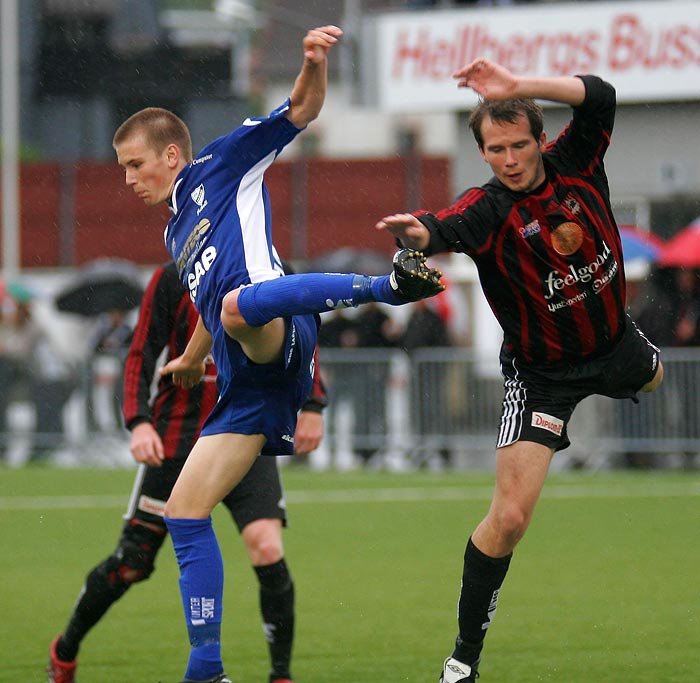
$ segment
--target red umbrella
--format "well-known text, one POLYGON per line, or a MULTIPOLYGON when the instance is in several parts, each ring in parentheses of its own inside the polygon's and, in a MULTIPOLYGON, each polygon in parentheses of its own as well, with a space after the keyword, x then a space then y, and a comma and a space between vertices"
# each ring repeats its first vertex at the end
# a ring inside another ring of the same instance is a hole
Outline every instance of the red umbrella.
POLYGON ((661 251, 658 263, 659 266, 673 267, 700 268, 700 217, 699 217, 669 240, 661 251))
POLYGON ((664 246, 664 242, 654 234, 648 231, 633 225, 620 225, 619 228, 623 249, 624 259, 626 263, 630 261, 642 260, 648 262, 656 262, 664 246))

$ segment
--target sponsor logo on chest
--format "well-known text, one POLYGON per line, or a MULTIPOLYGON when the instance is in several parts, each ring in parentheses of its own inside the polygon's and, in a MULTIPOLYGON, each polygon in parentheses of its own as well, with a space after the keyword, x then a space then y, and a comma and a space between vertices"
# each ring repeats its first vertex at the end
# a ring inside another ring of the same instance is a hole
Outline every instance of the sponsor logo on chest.
POLYGON ((195 302, 199 285, 202 279, 210 269, 216 258, 217 252, 215 246, 210 246, 203 250, 200 258, 194 264, 192 271, 188 274, 187 281, 191 300, 195 302))
POLYGON ((544 282, 544 299, 549 300, 566 287, 577 284, 593 282, 593 292, 598 293, 612 280, 617 273, 619 267, 608 245, 604 242, 604 248, 594 261, 584 266, 576 268, 573 264, 563 273, 558 270, 551 270, 544 282))

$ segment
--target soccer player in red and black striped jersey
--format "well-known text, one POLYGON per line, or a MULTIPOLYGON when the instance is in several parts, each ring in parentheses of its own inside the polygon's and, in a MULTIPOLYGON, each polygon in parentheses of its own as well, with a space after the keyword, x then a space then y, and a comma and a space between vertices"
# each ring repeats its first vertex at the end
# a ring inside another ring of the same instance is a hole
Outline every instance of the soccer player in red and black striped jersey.
POLYGON ((486 59, 479 59, 454 73, 460 87, 471 87, 481 98, 469 121, 482 157, 495 175, 483 186, 467 190, 453 205, 436 213, 395 214, 384 218, 375 227, 388 230, 402 245, 431 254, 447 251, 467 253, 477 265, 482 288, 505 334, 499 361, 505 380, 505 395, 497 444, 496 489, 489 511, 467 542, 458 614, 459 634, 453 652, 444 663, 441 682, 454 683, 476 680, 485 635, 496 608, 498 596, 514 548, 528 527, 554 452, 568 447, 567 425, 576 405, 591 393, 635 400, 637 392, 653 391, 664 376, 658 352, 625 313, 625 281, 621 242, 611 207, 603 159, 610 141, 616 109, 615 88, 594 75, 541 78, 520 77, 486 59), (571 105, 574 115, 565 130, 549 145, 545 136, 542 110, 535 98, 571 105))
MULTIPOLYGON (((188 390, 175 384, 170 374, 160 376, 154 393, 152 387, 159 360, 165 350, 166 360, 181 356, 197 324, 198 314, 178 276, 174 262, 156 269, 145 292, 125 366, 123 411, 126 425, 131 432, 130 448, 134 459, 140 463, 122 533, 114 553, 91 571, 64 632, 52 642, 48 671, 48 683, 72 683, 76 678, 77 656, 81 641, 112 605, 135 583, 148 578, 153 570, 155 558, 168 532, 163 518, 165 503, 207 416, 217 401, 216 371, 212 362, 207 363, 203 381, 188 390)), ((242 480, 223 500, 239 530, 260 584, 260 606, 271 659, 270 683, 291 683, 290 665, 294 630, 294 585, 284 557, 281 530, 287 519, 283 491, 276 459, 259 457, 242 480)), ((326 390, 316 364, 312 391, 299 416, 295 433, 295 452, 308 453, 319 445, 323 433, 322 412, 327 403, 326 390)))

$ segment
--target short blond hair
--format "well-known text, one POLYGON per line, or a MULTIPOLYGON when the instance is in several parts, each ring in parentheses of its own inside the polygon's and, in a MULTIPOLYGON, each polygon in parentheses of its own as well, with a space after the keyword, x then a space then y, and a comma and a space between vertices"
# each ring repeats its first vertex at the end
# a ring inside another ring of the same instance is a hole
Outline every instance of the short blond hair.
POLYGON ((187 162, 191 162, 193 158, 191 137, 188 127, 177 115, 166 109, 154 107, 149 107, 136 112, 120 125, 113 137, 113 147, 118 146, 139 132, 143 132, 150 146, 159 154, 170 144, 175 144, 181 151, 187 162))

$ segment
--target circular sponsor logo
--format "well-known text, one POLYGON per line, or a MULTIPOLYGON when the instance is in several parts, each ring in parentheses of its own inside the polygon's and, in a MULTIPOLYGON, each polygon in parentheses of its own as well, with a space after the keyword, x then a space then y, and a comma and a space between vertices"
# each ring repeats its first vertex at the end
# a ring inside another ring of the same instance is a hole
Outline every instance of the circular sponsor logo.
POLYGON ((583 230, 579 224, 572 222, 565 222, 554 229, 551 233, 551 243, 556 252, 566 256, 574 254, 581 246, 583 242, 583 230))

